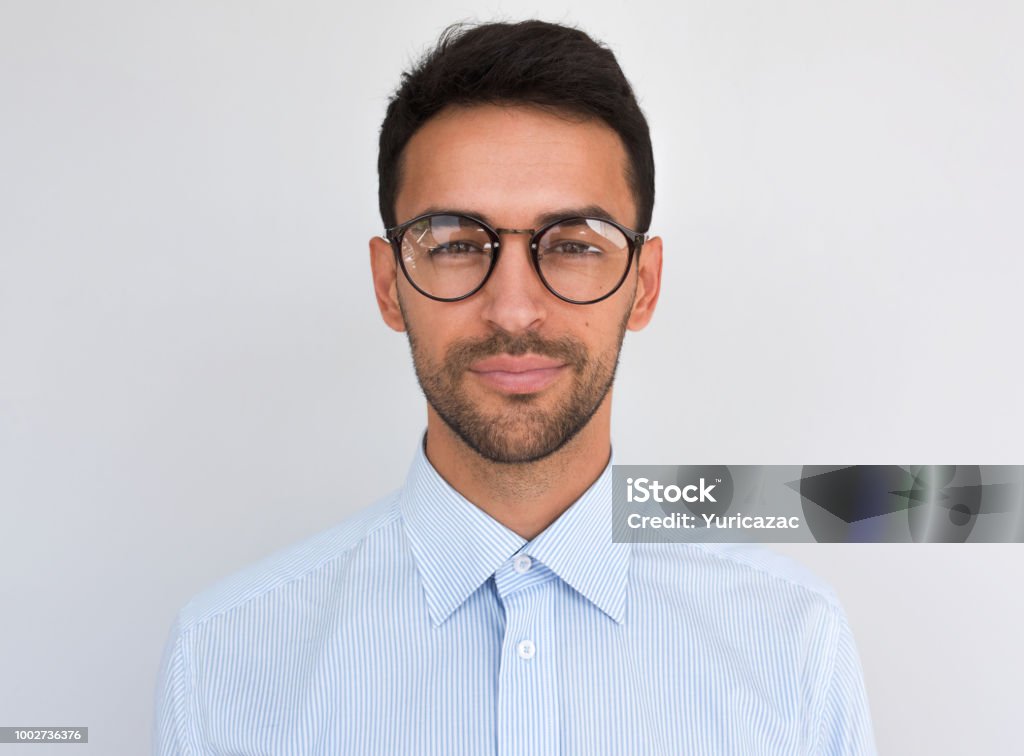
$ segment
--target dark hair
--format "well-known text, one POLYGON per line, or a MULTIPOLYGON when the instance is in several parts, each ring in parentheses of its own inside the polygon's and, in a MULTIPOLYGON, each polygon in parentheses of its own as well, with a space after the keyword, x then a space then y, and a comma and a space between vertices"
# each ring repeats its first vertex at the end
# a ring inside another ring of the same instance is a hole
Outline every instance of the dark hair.
POLYGON ((475 26, 457 24, 447 28, 435 46, 402 79, 390 102, 381 128, 378 161, 380 213, 386 227, 397 225, 394 204, 401 176, 401 156, 406 145, 416 131, 448 105, 520 103, 587 118, 599 118, 615 130, 623 141, 628 158, 627 179, 637 204, 637 231, 648 230, 654 203, 654 164, 648 125, 633 92, 612 52, 578 29, 535 20, 512 23, 493 23, 475 26))

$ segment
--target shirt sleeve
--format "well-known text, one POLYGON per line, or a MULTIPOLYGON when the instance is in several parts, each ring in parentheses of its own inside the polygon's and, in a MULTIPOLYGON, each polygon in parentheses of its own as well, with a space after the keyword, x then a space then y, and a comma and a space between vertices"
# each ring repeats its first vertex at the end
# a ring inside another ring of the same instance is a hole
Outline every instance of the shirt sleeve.
POLYGON ((852 632, 845 614, 840 608, 837 612, 837 639, 832 661, 832 672, 824 698, 816 754, 823 756, 876 756, 876 749, 862 671, 852 632))
POLYGON ((152 752, 154 756, 194 756, 198 752, 192 748, 188 727, 188 694, 190 685, 183 633, 178 618, 173 625, 163 652, 155 695, 155 713, 152 737, 152 752))

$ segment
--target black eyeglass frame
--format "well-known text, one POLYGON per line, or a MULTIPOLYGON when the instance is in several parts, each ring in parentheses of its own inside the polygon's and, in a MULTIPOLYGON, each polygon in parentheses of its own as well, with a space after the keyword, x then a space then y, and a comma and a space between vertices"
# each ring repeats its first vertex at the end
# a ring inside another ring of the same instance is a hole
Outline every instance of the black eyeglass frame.
POLYGON ((530 234, 529 247, 533 266, 545 288, 556 297, 571 304, 586 305, 600 302, 617 292, 629 274, 634 258, 639 262, 640 253, 648 238, 646 234, 638 232, 606 217, 582 216, 568 216, 556 219, 536 229, 522 229, 494 228, 479 218, 461 213, 441 211, 422 214, 394 227, 385 229, 385 238, 390 242, 398 264, 409 284, 421 294, 433 300, 443 302, 454 302, 464 300, 478 292, 488 281, 499 259, 501 250, 500 234, 530 234), (488 270, 478 286, 466 294, 451 298, 438 297, 427 292, 418 286, 406 268, 401 253, 401 245, 404 234, 411 226, 426 219, 445 216, 463 218, 478 224, 491 238, 493 252, 488 270), (554 226, 568 222, 581 220, 586 221, 592 220, 609 224, 623 233, 629 246, 629 256, 621 277, 610 291, 598 298, 591 300, 575 300, 562 295, 551 286, 541 271, 539 256, 539 239, 554 226))

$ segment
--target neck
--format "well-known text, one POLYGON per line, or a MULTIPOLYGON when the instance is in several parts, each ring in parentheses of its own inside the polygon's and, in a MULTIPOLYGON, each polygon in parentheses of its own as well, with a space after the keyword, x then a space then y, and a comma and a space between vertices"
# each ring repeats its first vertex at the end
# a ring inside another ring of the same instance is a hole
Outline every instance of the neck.
POLYGON ((538 461, 518 464, 496 463, 481 456, 462 441, 428 404, 426 456, 435 469, 456 491, 500 523, 527 540, 531 540, 553 522, 587 490, 606 468, 610 455, 610 394, 587 425, 558 451, 538 461))

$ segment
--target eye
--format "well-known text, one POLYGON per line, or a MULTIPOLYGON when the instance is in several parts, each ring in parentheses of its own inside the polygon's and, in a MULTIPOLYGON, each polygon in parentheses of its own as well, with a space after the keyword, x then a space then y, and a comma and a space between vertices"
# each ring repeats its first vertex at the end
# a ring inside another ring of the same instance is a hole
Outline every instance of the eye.
POLYGON ((426 250, 431 257, 442 256, 459 256, 475 254, 483 254, 484 250, 478 245, 469 241, 453 241, 430 247, 426 250))
POLYGON ((544 250, 544 254, 551 254, 560 255, 568 257, 577 256, 600 255, 604 252, 599 248, 581 241, 565 240, 554 242, 544 250))

